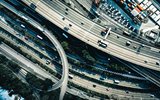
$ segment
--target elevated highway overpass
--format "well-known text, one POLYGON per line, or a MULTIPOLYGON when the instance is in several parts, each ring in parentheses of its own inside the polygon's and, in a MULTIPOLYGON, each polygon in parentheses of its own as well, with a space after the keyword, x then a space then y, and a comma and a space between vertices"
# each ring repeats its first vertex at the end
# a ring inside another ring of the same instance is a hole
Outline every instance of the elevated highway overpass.
MULTIPOLYGON (((22 13, 18 11, 14 8, 2 0, 0 0, 0 4, 2 5, 14 13, 20 17, 25 20, 33 26, 41 31, 53 44, 56 48, 60 56, 62 63, 62 67, 63 67, 62 71, 62 75, 61 79, 52 86, 52 88, 51 88, 47 91, 52 91, 57 89, 61 87, 61 91, 59 99, 62 100, 63 100, 63 98, 65 94, 67 88, 68 78, 68 73, 69 67, 68 69, 69 64, 68 66, 68 61, 65 53, 63 49, 63 48, 59 42, 52 33, 42 26, 37 22, 28 16, 23 13, 22 13), (25 19, 24 17, 25 15, 25 19), (26 19, 27 17, 27 21, 26 19)), ((42 76, 47 76, 44 74, 42 74, 42 76)))
POLYGON ((97 41, 99 40, 103 40, 104 39, 100 34, 102 30, 105 30, 105 27, 103 27, 93 22, 81 15, 76 12, 57 0, 51 1, 47 0, 43 0, 31 1, 21 0, 30 6, 32 2, 32 4, 36 5, 35 11, 36 11, 50 21, 61 28, 62 29, 68 28, 67 32, 77 38, 85 42, 102 51, 119 58, 138 65, 155 70, 160 71, 160 65, 158 65, 160 58, 160 53, 149 50, 144 50, 148 48, 151 48, 145 45, 145 49, 142 48, 140 53, 137 53, 137 50, 134 50, 133 47, 127 47, 125 46, 125 42, 122 41, 124 40, 131 41, 135 44, 134 45, 140 46, 141 44, 123 37, 113 32, 111 32, 111 35, 105 40, 109 43, 107 48, 103 48, 99 46, 98 45, 97 41), (122 40, 116 39, 118 35, 119 38, 122 38, 122 40))
MULTIPOLYGON (((42 31, 45 31, 43 28, 42 31)), ((20 14, 22 17, 23 15, 22 13, 22 15, 20 14)), ((31 23, 34 24, 36 23, 31 23)), ((28 17, 27 16, 27 18, 28 18, 28 17)), ((30 22, 30 19, 29 20, 30 22)), ((38 27, 38 26, 37 25, 37 27, 38 27)))

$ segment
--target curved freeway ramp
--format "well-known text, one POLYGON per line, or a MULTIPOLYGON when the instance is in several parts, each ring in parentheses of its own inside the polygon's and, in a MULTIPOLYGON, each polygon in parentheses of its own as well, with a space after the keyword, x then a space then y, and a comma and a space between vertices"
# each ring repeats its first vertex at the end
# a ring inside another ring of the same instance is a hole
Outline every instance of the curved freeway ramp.
POLYGON ((2 1, 0 0, 0 4, 2 5, 14 13, 20 17, 25 20, 33 26, 38 29, 47 37, 48 37, 48 38, 57 49, 58 52, 60 56, 62 63, 63 70, 62 72, 62 76, 60 80, 52 86, 53 87, 48 90, 49 91, 55 90, 61 87, 61 91, 60 95, 59 100, 63 100, 63 98, 65 94, 67 88, 68 78, 68 73, 69 67, 68 69, 69 64, 68 66, 68 61, 64 50, 63 49, 63 48, 59 42, 51 32, 44 28, 37 22, 28 16, 23 13, 22 13, 18 11, 13 7, 2 0, 2 1), (25 15, 25 19, 24 17, 25 15), (27 21, 26 19, 27 17, 27 21))

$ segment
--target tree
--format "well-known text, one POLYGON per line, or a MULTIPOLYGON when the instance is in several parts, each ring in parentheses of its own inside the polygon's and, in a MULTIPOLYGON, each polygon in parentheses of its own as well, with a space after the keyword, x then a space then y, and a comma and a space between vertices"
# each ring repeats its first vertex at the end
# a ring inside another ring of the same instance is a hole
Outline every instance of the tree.
POLYGON ((53 83, 51 80, 47 78, 47 80, 46 78, 44 82, 43 83, 43 89, 46 90, 47 90, 52 87, 53 83))
POLYGON ((64 49, 65 50, 69 50, 69 45, 66 41, 62 41, 64 42, 61 42, 61 44, 64 49))
POLYGON ((6 62, 7 60, 7 58, 5 56, 1 55, 0 56, 0 63, 6 62))
POLYGON ((83 56, 85 59, 93 63, 96 61, 95 58, 94 58, 89 54, 90 53, 85 50, 82 50, 83 56))

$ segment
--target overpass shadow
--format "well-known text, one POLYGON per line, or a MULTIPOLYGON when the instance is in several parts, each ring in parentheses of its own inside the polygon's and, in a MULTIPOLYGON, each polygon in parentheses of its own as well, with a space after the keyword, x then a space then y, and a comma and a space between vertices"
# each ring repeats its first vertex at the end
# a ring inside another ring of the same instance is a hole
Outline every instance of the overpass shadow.
POLYGON ((95 3, 93 2, 92 1, 90 12, 89 10, 88 16, 90 19, 94 19, 98 17, 99 17, 95 12, 97 11, 97 7, 95 3))

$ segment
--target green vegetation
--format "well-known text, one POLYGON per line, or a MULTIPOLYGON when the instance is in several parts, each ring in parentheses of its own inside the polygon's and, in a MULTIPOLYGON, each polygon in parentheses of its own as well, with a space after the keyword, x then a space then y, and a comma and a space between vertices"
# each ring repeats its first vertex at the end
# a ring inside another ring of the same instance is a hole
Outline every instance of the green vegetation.
POLYGON ((50 79, 48 79, 42 80, 33 75, 29 73, 27 73, 26 77, 26 81, 34 87, 42 90, 47 90, 52 87, 53 83, 50 79))
POLYGON ((83 57, 87 60, 92 63, 95 63, 96 62, 95 58, 92 57, 87 50, 82 50, 83 57))
POLYGON ((116 62, 117 63, 113 62, 112 62, 108 65, 108 69, 109 69, 116 72, 124 73, 125 72, 127 73, 131 70, 123 64, 116 62))
POLYGON ((87 93, 88 95, 92 97, 97 96, 102 98, 109 99, 109 97, 106 93, 105 95, 91 90, 89 90, 86 88, 80 86, 76 84, 69 82, 69 84, 76 88, 81 90, 87 93))
POLYGON ((77 96, 71 94, 67 92, 64 97, 64 100, 86 100, 84 99, 83 99, 77 96))
POLYGON ((69 50, 69 46, 68 42, 64 41, 62 42, 61 43, 61 44, 64 50, 69 50))
POLYGON ((5 56, 1 55, 0 56, 0 64, 2 64, 8 67, 14 71, 14 72, 18 73, 19 72, 20 68, 17 64, 12 61, 8 60, 5 56))
POLYGON ((14 63, 6 58, 5 56, 1 55, 0 56, 0 77, 1 83, 0 81, 0 86, 2 86, 2 88, 10 91, 13 90, 13 93, 11 94, 20 94, 20 95, 28 100, 35 100, 35 97, 33 96, 33 92, 31 88, 30 87, 19 80, 15 75, 9 68, 13 69, 13 68, 17 69, 12 71, 16 71, 19 70, 19 66, 18 66, 14 63), (10 66, 10 64, 14 64, 14 66, 10 66))

